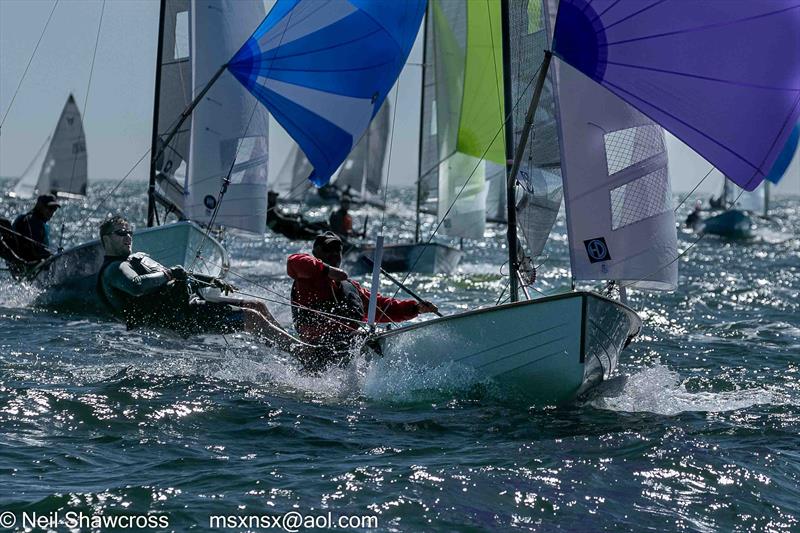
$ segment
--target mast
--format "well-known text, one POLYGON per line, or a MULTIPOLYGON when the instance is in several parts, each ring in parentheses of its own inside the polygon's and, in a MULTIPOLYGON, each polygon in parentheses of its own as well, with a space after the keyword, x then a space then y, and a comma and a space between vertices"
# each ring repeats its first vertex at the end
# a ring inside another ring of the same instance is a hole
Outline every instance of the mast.
POLYGON ((160 101, 160 94, 162 53, 164 34, 164 24, 166 5, 166 0, 160 0, 158 32, 155 78, 155 85, 153 111, 153 121, 151 145, 151 155, 148 194, 147 227, 151 227, 154 225, 156 212, 155 195, 156 154, 158 147, 158 124, 160 101))
POLYGON ((722 207, 725 211, 730 207, 734 206, 728 206, 728 178, 725 176, 723 176, 723 180, 722 203, 722 207))
POLYGON ((422 165, 423 151, 423 139, 425 128, 424 120, 425 116, 425 100, 424 96, 428 49, 427 48, 429 16, 429 9, 427 9, 424 17, 423 30, 423 54, 421 70, 421 87, 420 110, 420 120, 418 150, 418 174, 416 184, 416 209, 415 232, 414 243, 420 242, 420 220, 421 198, 422 165))
POLYGON ((511 88, 511 64, 509 0, 501 0, 502 53, 503 77, 504 86, 505 134, 506 179, 507 235, 511 301, 515 303, 518 299, 518 281, 517 272, 518 268, 517 247, 515 198, 515 180, 512 174, 512 168, 514 156, 513 106, 511 88))
POLYGON ((764 198, 763 215, 766 219, 768 216, 769 207, 770 193, 770 182, 766 180, 764 182, 764 198))

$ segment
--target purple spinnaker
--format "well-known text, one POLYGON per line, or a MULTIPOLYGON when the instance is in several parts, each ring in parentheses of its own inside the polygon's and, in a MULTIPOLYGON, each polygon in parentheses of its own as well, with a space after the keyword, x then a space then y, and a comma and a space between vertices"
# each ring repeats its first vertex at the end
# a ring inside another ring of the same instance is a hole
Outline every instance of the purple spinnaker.
POLYGON ((752 191, 769 174, 800 116, 800 0, 735 0, 713 1, 657 0, 561 0, 555 30, 553 49, 555 55, 587 75, 647 115, 690 146, 742 188, 752 191))

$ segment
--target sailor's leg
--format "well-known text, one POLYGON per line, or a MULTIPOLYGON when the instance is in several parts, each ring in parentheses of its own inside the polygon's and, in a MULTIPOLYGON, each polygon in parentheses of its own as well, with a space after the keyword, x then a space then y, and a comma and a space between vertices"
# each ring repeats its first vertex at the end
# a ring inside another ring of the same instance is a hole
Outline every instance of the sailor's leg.
POLYGON ((244 307, 241 309, 244 319, 244 327, 245 331, 261 336, 270 343, 281 349, 288 351, 293 351, 307 345, 287 332, 279 325, 270 320, 259 312, 253 309, 244 307))
POLYGON ((217 294, 205 296, 207 300, 232 305, 246 309, 250 309, 257 312, 262 315, 275 326, 280 327, 279 323, 270 312, 266 304, 262 301, 237 298, 217 294))

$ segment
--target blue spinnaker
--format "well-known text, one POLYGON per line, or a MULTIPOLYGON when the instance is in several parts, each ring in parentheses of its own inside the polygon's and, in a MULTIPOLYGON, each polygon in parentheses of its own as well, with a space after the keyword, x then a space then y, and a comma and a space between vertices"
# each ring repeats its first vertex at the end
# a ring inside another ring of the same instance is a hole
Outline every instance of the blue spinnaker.
POLYGON ((800 141, 800 123, 796 124, 783 149, 777 159, 766 179, 776 185, 784 175, 794 156, 800 141))
POLYGON ((644 113, 691 147, 742 188, 751 191, 769 174, 800 115, 800 0, 727 0, 723 1, 649 0, 561 0, 556 23, 553 50, 556 55, 644 113))
POLYGON ((314 169, 309 179, 317 186, 325 185, 364 133, 397 79, 416 38, 426 6, 426 0, 278 0, 266 18, 230 62, 227 68, 270 112, 305 153, 314 169))

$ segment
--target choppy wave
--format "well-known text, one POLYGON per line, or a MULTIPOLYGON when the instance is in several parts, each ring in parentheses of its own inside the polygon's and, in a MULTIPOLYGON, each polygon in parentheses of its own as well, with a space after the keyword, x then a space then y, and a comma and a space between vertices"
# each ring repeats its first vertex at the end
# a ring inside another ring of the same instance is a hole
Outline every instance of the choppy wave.
MULTIPOLYGON (((202 336, 186 340, 162 331, 127 331, 121 324, 75 313, 35 308, 36 293, 0 274, 0 457, 5 478, 0 500, 2 510, 162 513, 170 517, 173 530, 204 529, 210 514, 279 513, 289 511, 376 514, 380 530, 589 530, 792 531, 800 528, 800 457, 796 451, 800 425, 800 328, 797 321, 800 211, 797 200, 777 200, 774 219, 764 223, 759 237, 744 244, 680 233, 681 249, 693 246, 680 263, 680 287, 673 294, 630 292, 631 304, 644 316, 644 332, 621 357, 618 376, 601 385, 584 403, 556 408, 532 408, 459 365, 421 366, 412 359, 373 360, 357 353, 350 365, 316 374, 305 373, 289 355, 272 350, 248 335, 202 336)), ((484 243, 464 242, 465 260, 456 276, 409 276, 408 283, 447 313, 494 304, 504 290, 505 234, 494 228, 484 243)), ((249 293, 266 298, 277 319, 287 324, 292 320, 285 299, 291 285, 284 275, 286 255, 310 247, 273 236, 255 239, 230 235, 227 245, 232 257, 233 281, 249 293)), ((93 185, 91 202, 69 204, 58 213, 67 223, 64 245, 95 235, 97 223, 109 212, 123 212, 142 225, 144 184, 133 184, 95 213, 95 199, 103 197, 113 185, 93 185)), ((538 289, 554 292, 569 284, 569 257, 562 218, 540 262, 538 289)), ((402 207, 387 214, 386 239, 410 238, 415 222, 402 207)), ((368 210, 355 212, 357 226, 368 211, 371 233, 379 230, 381 217, 368 210)), ((23 205, 4 201, 0 215, 9 217, 23 205)), ((432 217, 423 217, 424 237, 436 226, 432 217)), ((392 202, 399 205, 410 191, 393 193, 392 202)), ((382 290, 390 295, 396 289, 384 280, 382 290)))

